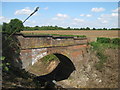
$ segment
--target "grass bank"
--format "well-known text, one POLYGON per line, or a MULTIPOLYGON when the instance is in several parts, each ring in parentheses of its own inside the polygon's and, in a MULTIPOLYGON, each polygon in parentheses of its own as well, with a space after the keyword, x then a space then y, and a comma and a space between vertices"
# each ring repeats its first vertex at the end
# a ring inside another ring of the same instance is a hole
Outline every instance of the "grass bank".
POLYGON ((95 66, 97 70, 101 70, 104 66, 104 62, 105 64, 106 62, 108 58, 109 57, 105 54, 105 50, 108 49, 119 49, 120 48, 119 43, 119 39, 115 38, 117 39, 103 38, 97 38, 97 41, 95 42, 91 42, 91 44, 90 42, 91 48, 96 54, 96 55, 99 59, 99 60, 95 65, 95 66))

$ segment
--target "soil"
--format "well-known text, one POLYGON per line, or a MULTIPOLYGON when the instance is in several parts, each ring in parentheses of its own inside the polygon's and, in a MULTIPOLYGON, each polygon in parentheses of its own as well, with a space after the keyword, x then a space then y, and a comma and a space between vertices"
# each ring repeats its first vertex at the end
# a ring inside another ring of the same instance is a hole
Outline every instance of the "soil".
POLYGON ((34 64, 34 65, 29 67, 28 70, 28 72, 32 73, 38 76, 47 74, 53 71, 59 63, 61 61, 57 60, 54 60, 47 62, 42 59, 40 60, 38 60, 38 62, 34 64))

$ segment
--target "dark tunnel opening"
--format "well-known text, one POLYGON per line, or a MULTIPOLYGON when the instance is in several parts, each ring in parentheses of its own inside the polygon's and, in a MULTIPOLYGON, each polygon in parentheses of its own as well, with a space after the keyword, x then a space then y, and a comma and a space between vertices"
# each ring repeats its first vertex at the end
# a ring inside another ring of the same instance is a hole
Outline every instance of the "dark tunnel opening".
POLYGON ((68 78, 75 69, 75 67, 71 60, 67 57, 61 54, 56 53, 54 54, 60 61, 60 62, 55 69, 51 72, 45 75, 35 77, 34 80, 36 80, 43 84, 43 85, 47 82, 49 82, 54 83, 51 81, 56 80, 54 81, 59 81, 63 80, 68 79, 68 78))

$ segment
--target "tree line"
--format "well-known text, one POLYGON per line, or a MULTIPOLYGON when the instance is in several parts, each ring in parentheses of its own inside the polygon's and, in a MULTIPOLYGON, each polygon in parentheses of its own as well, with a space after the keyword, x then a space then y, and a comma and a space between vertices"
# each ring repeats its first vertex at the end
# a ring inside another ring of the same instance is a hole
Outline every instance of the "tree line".
POLYGON ((67 27, 67 28, 56 26, 58 25, 54 26, 40 26, 42 27, 38 26, 31 27, 27 26, 24 26, 21 20, 17 19, 10 19, 12 20, 8 23, 6 23, 4 22, 1 26, 0 24, 0 28, 3 28, 1 30, 3 31, 1 32, 12 33, 15 29, 15 32, 26 31, 27 30, 28 31, 29 30, 31 31, 34 30, 32 31, 37 30, 120 30, 120 28, 88 28, 90 27, 82 28, 75 28, 67 27))
POLYGON ((82 28, 73 28, 69 27, 65 28, 57 26, 44 26, 38 27, 40 26, 30 27, 26 26, 25 28, 24 26, 24 30, 120 30, 120 28, 109 28, 111 29, 105 28, 88 28, 90 27, 82 28))

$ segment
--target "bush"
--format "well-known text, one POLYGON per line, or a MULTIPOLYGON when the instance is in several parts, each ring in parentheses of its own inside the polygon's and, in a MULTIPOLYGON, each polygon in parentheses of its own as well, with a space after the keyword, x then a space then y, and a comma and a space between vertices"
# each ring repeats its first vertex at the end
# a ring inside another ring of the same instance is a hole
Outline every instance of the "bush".
POLYGON ((120 38, 114 38, 113 40, 112 38, 112 43, 115 44, 119 45, 120 43, 120 38))
POLYGON ((97 42, 102 43, 110 43, 111 42, 110 38, 100 37, 98 37, 97 40, 97 42))
POLYGON ((22 21, 18 19, 10 19, 12 20, 8 23, 3 23, 2 30, 4 32, 10 34, 14 34, 14 33, 22 31, 24 27, 22 21))

